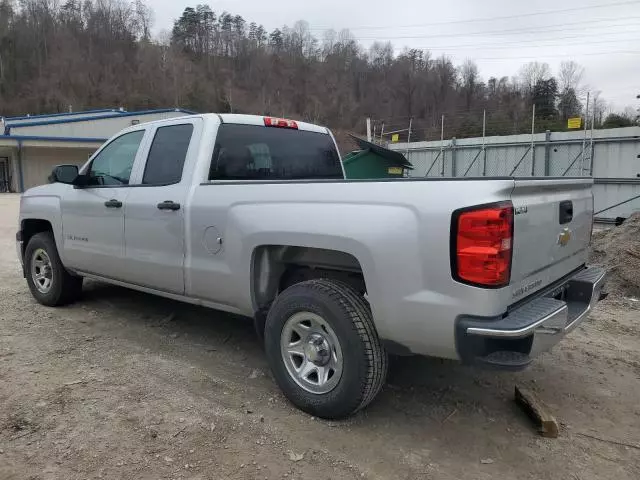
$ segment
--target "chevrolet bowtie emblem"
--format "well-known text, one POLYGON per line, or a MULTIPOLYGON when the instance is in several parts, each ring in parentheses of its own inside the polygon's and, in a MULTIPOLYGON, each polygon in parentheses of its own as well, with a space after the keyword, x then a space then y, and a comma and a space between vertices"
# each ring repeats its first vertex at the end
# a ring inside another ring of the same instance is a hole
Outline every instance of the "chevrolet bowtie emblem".
POLYGON ((571 238, 571 230, 567 228, 565 228, 559 235, 558 242, 562 247, 566 246, 569 242, 571 238))

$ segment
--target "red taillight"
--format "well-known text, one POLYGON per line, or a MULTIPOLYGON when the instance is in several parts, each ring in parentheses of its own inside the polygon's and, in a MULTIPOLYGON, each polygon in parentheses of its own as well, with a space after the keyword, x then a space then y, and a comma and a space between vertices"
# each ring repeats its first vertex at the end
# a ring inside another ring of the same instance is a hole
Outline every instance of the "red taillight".
POLYGON ((285 119, 269 117, 264 117, 264 122, 265 126, 270 127, 274 127, 294 129, 299 129, 296 121, 285 119))
POLYGON ((511 202, 497 204, 454 212, 452 227, 453 253, 452 264, 452 272, 455 279, 462 282, 485 287, 496 288, 505 286, 509 284, 511 267, 513 235, 513 207, 511 202))

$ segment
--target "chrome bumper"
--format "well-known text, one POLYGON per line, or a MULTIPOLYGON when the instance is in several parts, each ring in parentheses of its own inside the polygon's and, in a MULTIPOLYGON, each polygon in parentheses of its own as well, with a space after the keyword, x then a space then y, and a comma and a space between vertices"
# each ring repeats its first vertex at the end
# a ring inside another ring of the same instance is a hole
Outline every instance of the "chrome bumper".
POLYGON ((565 335, 574 329, 584 320, 601 297, 606 280, 606 270, 599 267, 590 267, 581 271, 560 287, 564 292, 562 299, 543 297, 535 299, 510 312, 505 316, 498 319, 463 319, 459 322, 458 348, 463 360, 470 360, 469 352, 460 351, 461 347, 472 347, 471 357, 474 363, 483 363, 497 367, 522 368, 529 364, 535 356, 550 349, 565 335))

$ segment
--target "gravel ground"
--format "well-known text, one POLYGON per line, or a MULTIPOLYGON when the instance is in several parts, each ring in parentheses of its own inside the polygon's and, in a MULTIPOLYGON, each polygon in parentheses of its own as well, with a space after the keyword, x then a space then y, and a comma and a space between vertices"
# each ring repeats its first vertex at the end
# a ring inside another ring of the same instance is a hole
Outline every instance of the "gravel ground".
POLYGON ((83 299, 70 307, 50 309, 34 302, 19 269, 14 244, 19 197, 0 194, 0 479, 338 479, 478 479, 501 478, 536 479, 640 479, 640 302, 618 297, 601 302, 594 315, 552 352, 542 356, 527 371, 515 374, 480 371, 450 362, 419 358, 395 359, 388 384, 376 402, 353 418, 339 423, 317 420, 290 407, 274 384, 249 320, 97 283, 87 282, 83 299), (516 382, 537 392, 562 424, 559 439, 542 439, 511 400, 516 382))

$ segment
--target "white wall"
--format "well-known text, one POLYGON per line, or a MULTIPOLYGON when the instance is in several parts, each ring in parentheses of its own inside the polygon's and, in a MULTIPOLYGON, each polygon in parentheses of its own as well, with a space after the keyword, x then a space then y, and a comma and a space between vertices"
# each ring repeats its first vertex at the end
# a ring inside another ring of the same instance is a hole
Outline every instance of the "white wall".
POLYGON ((80 111, 76 112, 61 114, 54 114, 49 116, 41 115, 21 119, 17 120, 5 119, 6 124, 10 126, 19 125, 27 123, 46 121, 74 119, 79 117, 88 118, 98 117, 115 114, 120 111, 116 109, 103 112, 84 113, 80 111))
POLYGON ((20 192, 19 175, 20 175, 18 161, 18 153, 17 148, 13 150, 9 160, 11 165, 12 183, 11 190, 14 192, 20 192))
POLYGON ((186 113, 175 111, 170 112, 146 114, 136 116, 134 115, 127 115, 110 118, 95 118, 91 120, 31 126, 20 126, 11 128, 10 134, 13 136, 34 136, 57 137, 90 138, 101 138, 106 139, 112 136, 121 130, 132 125, 135 120, 141 123, 178 117, 187 115, 186 113))
POLYGON ((51 173, 54 166, 61 164, 75 164, 79 166, 83 165, 97 148, 53 148, 31 147, 24 147, 22 153, 22 162, 24 189, 48 183, 48 177, 51 173))

